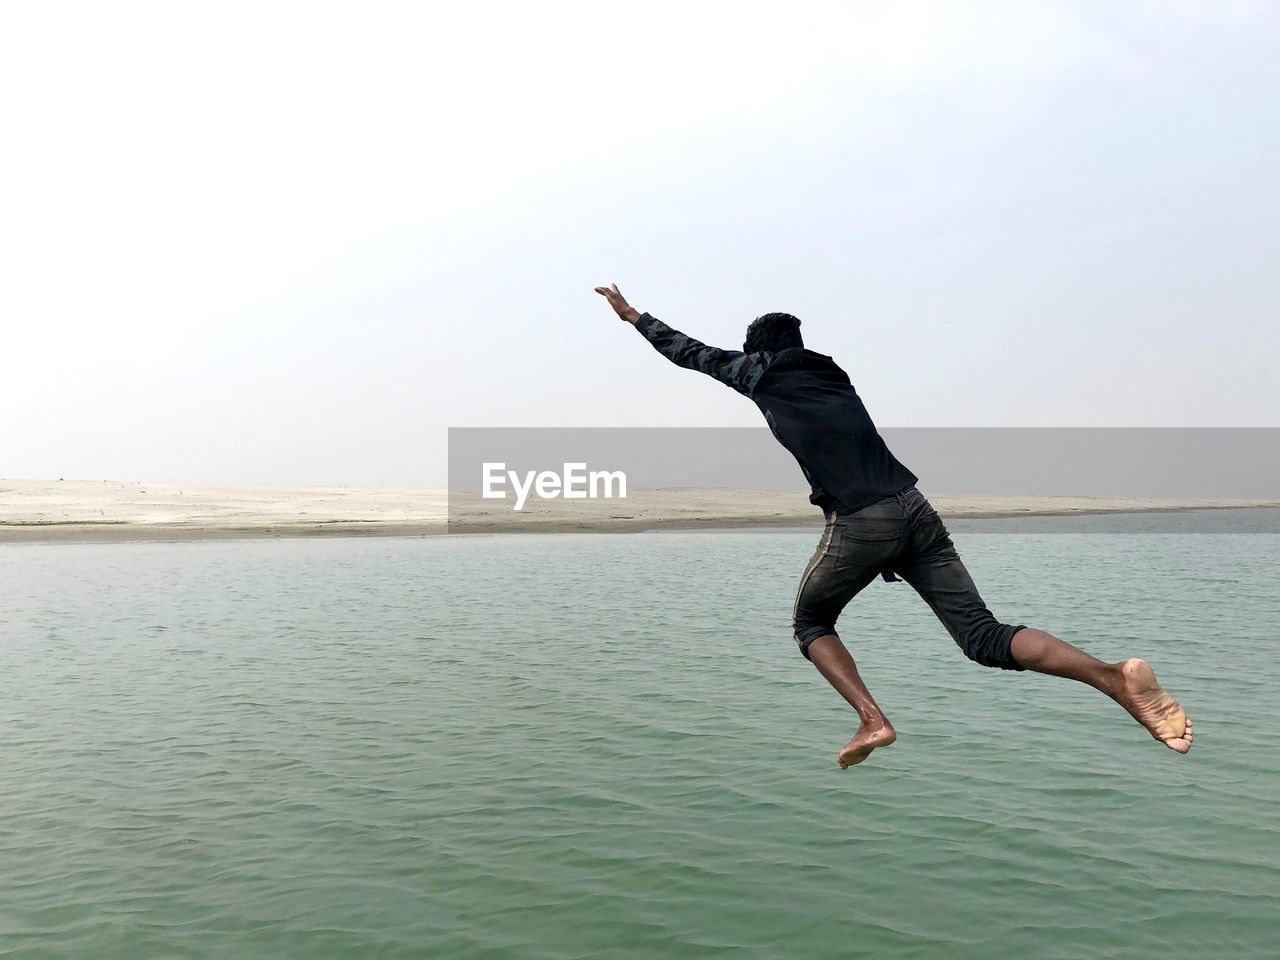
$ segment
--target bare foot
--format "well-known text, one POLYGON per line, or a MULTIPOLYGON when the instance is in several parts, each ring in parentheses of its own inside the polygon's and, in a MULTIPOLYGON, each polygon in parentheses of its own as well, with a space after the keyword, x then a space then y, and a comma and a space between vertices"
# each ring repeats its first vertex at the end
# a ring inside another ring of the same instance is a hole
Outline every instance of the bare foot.
POLYGON ((863 722, 854 737, 838 754, 837 761, 842 770, 864 761, 873 749, 892 744, 896 739, 896 732, 887 720, 882 719, 872 722, 863 722))
POLYGON ((1151 667, 1142 659, 1132 658, 1119 663, 1121 683, 1114 697, 1138 722, 1148 729, 1152 736, 1180 754, 1186 754, 1192 745, 1193 737, 1191 722, 1177 702, 1160 686, 1151 667))

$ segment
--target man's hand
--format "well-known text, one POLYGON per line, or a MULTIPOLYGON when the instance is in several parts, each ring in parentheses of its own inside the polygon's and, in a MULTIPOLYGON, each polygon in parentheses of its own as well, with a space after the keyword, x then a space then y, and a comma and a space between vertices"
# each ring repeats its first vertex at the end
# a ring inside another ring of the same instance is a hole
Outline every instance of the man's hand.
POLYGON ((594 291, 605 297, 621 319, 633 325, 637 322, 641 314, 629 305, 615 284, 610 287, 596 287, 594 291))

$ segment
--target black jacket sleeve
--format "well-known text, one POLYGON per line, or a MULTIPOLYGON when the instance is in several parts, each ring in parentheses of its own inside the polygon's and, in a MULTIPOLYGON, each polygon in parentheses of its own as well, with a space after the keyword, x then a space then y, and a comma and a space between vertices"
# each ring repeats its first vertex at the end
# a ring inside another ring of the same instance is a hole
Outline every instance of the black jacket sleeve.
POLYGON ((768 351, 753 353, 725 350, 704 344, 670 327, 648 313, 644 313, 634 325, 656 350, 677 365, 706 374, 749 397, 775 355, 768 351))

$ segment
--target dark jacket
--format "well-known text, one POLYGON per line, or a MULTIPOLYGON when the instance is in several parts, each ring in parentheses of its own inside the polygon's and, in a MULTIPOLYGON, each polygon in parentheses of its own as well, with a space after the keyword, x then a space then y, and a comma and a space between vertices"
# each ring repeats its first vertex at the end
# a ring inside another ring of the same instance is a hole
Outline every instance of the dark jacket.
POLYGON ((752 399, 761 410, 773 434, 796 459, 812 489, 810 500, 827 511, 851 512, 915 483, 918 478, 895 458, 884 443, 845 372, 830 357, 802 348, 746 353, 707 346, 644 313, 635 326, 657 350, 677 365, 707 374, 752 399))

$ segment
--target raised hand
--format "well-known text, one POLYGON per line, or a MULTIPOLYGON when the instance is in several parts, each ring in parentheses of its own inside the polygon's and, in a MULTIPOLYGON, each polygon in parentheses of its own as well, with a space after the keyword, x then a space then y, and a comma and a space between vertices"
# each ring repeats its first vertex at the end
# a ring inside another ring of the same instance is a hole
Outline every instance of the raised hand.
POLYGON ((621 319, 634 325, 637 321, 641 314, 627 303, 615 283, 609 287, 596 287, 594 291, 605 297, 621 319))

